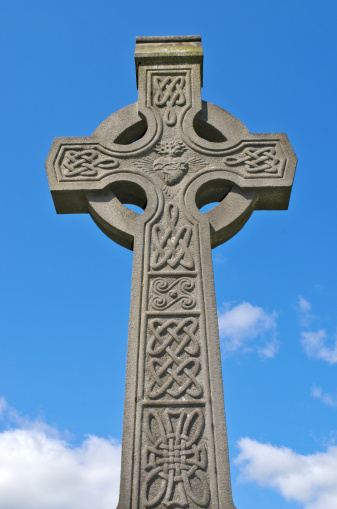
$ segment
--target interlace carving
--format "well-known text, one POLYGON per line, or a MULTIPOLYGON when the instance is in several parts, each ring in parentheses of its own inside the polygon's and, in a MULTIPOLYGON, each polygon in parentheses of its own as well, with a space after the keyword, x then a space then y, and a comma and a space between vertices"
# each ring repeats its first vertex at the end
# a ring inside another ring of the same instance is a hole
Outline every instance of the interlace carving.
POLYGON ((237 166, 244 165, 247 172, 251 174, 257 174, 262 173, 273 174, 278 173, 280 160, 276 155, 276 149, 269 147, 262 147, 258 148, 254 147, 247 147, 238 155, 225 157, 223 161, 227 166, 237 166))
POLYGON ((80 177, 97 177, 100 171, 112 170, 119 166, 119 162, 114 158, 110 157, 96 149, 81 149, 79 150, 66 150, 64 156, 62 166, 63 176, 69 178, 80 177))
POLYGON ((146 393, 149 398, 154 399, 169 395, 174 398, 178 398, 186 393, 193 398, 201 398, 203 391, 202 387, 197 378, 200 368, 200 361, 198 358, 200 351, 199 343, 195 335, 198 325, 197 318, 176 319, 170 318, 166 320, 160 319, 154 319, 149 321, 149 329, 151 333, 147 346, 147 353, 149 357, 148 364, 151 375, 146 393))
POLYGON ((210 491, 206 474, 207 464, 207 452, 202 439, 204 431, 204 418, 201 408, 189 411, 183 410, 172 410, 166 409, 160 417, 158 410, 149 410, 145 423, 145 432, 150 445, 144 445, 143 458, 145 469, 148 473, 145 478, 142 491, 142 503, 149 508, 153 508, 161 504, 168 508, 180 508, 193 507, 193 503, 198 507, 207 507, 210 501, 210 491))
POLYGON ((195 283, 192 279, 185 277, 181 277, 170 282, 169 280, 162 278, 158 278, 153 281, 152 288, 154 295, 151 299, 151 305, 154 310, 165 310, 171 307, 179 301, 182 308, 187 310, 191 309, 195 306, 196 302, 195 298, 190 294, 195 287, 195 283))
POLYGON ((164 120, 167 126, 174 126, 177 120, 177 116, 174 110, 174 105, 182 106, 186 103, 186 99, 184 91, 185 79, 183 76, 154 76, 154 104, 159 107, 166 107, 166 110, 164 114, 164 120))
POLYGON ((179 215, 178 207, 172 203, 167 203, 164 215, 164 225, 156 224, 153 228, 153 233, 154 251, 151 263, 151 267, 156 270, 162 268, 166 263, 173 269, 179 264, 187 269, 193 269, 194 263, 192 256, 189 250, 189 245, 191 240, 192 232, 191 226, 183 226, 179 228, 177 226, 179 215))

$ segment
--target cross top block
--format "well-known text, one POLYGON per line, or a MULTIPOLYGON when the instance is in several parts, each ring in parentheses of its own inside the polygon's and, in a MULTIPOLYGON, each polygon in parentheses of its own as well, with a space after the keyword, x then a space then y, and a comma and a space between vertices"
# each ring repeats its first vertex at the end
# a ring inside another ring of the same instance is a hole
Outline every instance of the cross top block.
POLYGON ((190 201, 189 208, 198 214, 197 209, 206 203, 219 201, 219 206, 205 214, 210 222, 212 247, 224 242, 240 229, 254 209, 287 209, 296 165, 296 157, 286 135, 282 133, 252 134, 239 120, 219 107, 201 100, 201 91, 203 54, 200 36, 137 37, 135 56, 139 101, 124 108, 105 119, 90 137, 55 139, 46 162, 48 178, 57 213, 90 213, 101 229, 116 242, 132 249, 136 214, 121 204, 132 203, 143 208, 149 203, 150 186, 158 194, 184 194, 190 201), (238 217, 228 219, 229 203, 231 211, 235 202, 238 217), (107 214, 107 200, 111 211, 107 214))
POLYGON ((138 66, 151 63, 152 65, 157 63, 162 64, 178 63, 183 61, 191 63, 198 63, 200 66, 200 78, 202 87, 203 52, 201 42, 201 36, 178 36, 136 37, 135 61, 136 67, 137 87, 138 85, 138 66))

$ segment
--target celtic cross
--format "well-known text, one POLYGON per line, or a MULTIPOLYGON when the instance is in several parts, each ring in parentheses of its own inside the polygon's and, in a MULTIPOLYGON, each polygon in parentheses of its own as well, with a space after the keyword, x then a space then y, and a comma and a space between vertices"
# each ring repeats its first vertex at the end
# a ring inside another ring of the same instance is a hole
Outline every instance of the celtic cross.
POLYGON ((287 209, 296 165, 296 157, 285 134, 251 134, 241 122, 224 110, 201 99, 203 53, 200 36, 182 37, 137 37, 135 57, 139 100, 107 118, 90 137, 55 139, 46 164, 51 191, 57 213, 89 213, 105 234, 121 245, 134 250, 133 274, 128 345, 119 509, 188 508, 234 509, 231 490, 219 343, 211 257, 211 248, 225 242, 241 229, 254 210, 287 209), (122 205, 134 203, 145 210, 141 215, 122 205), (218 201, 217 206, 205 213, 200 212, 201 206, 218 201))

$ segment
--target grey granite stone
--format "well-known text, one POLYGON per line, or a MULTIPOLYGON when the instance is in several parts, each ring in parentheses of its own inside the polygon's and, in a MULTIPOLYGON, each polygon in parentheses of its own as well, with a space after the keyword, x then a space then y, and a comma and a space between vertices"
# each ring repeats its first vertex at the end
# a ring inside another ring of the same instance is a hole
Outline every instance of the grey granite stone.
POLYGON ((119 508, 209 508, 234 509, 231 490, 219 342, 211 256, 211 248, 223 243, 239 231, 255 209, 287 209, 296 165, 296 158, 285 133, 253 134, 237 119, 219 107, 201 100, 203 54, 200 36, 182 37, 138 37, 136 43, 135 61, 139 100, 106 118, 90 137, 55 139, 46 163, 51 192, 57 213, 89 213, 103 232, 116 242, 134 251, 123 435, 121 483, 119 508), (198 209, 209 202, 220 202, 215 208, 204 214, 198 209), (143 207, 144 213, 140 215, 125 207, 126 202, 143 207))

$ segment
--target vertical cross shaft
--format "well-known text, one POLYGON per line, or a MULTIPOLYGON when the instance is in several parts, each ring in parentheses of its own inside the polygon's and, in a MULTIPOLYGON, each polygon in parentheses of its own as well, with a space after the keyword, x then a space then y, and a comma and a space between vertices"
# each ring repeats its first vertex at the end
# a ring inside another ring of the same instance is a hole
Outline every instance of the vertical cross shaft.
POLYGON ((287 209, 296 163, 296 158, 286 136, 282 134, 251 134, 242 123, 223 110, 201 100, 202 58, 201 37, 137 38, 135 59, 139 101, 109 117, 87 138, 55 139, 47 161, 47 172, 56 209, 59 213, 89 212, 97 224, 110 238, 134 251, 134 258, 128 347, 119 509, 158 508, 205 508, 234 509, 231 492, 220 355, 211 255, 211 248, 229 239, 245 224, 254 209, 287 209), (124 207, 122 203, 133 203, 146 209, 141 216, 124 207), (213 201, 220 203, 211 211, 202 215, 198 208, 213 201))
POLYGON ((124 423, 121 495, 119 507, 219 507, 232 508, 227 445, 217 322, 213 283, 209 227, 196 219, 187 211, 182 197, 170 198, 161 196, 154 214, 139 227, 134 247, 134 264, 133 275, 124 423))

